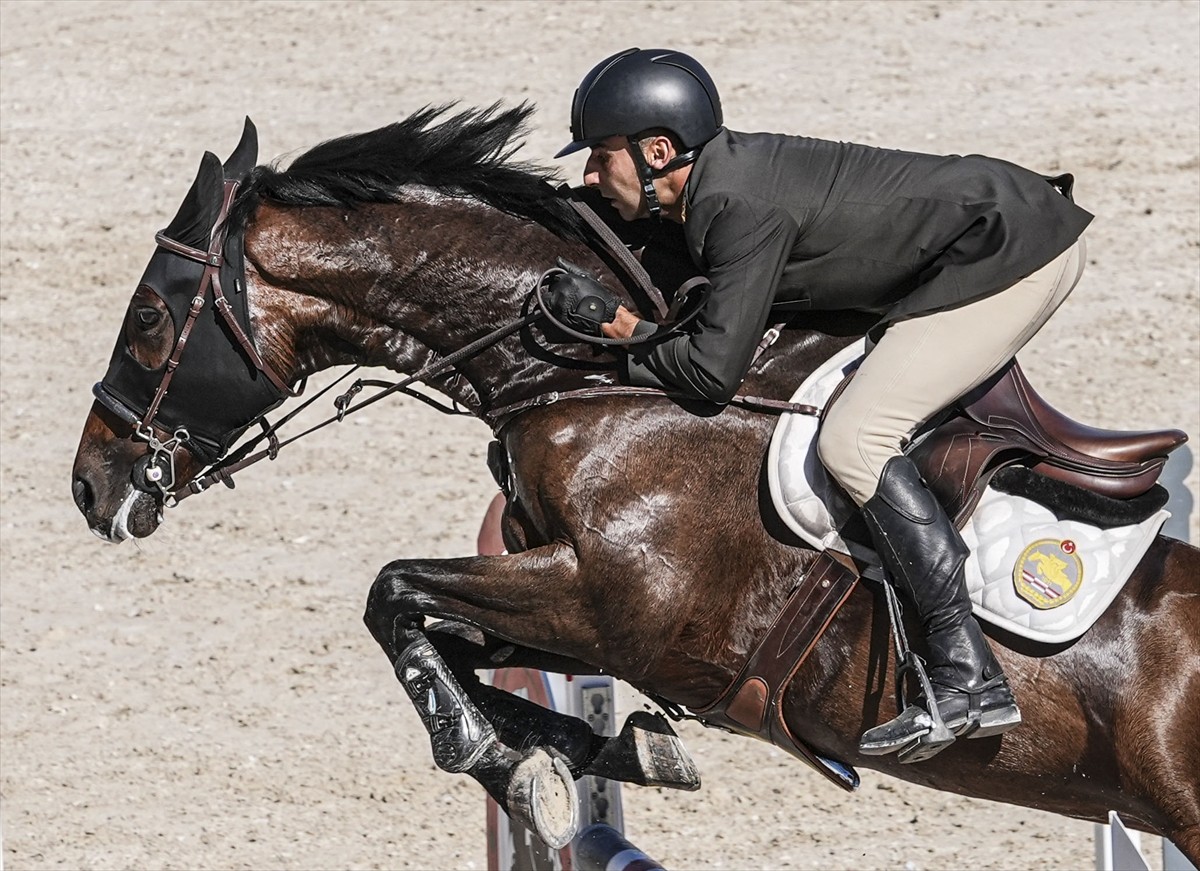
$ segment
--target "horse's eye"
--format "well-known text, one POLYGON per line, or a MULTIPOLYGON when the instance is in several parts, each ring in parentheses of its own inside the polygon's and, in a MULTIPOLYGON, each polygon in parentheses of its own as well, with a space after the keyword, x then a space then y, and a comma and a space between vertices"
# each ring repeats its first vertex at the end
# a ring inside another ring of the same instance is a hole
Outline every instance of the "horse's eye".
POLYGON ((150 307, 139 307, 134 312, 135 318, 139 327, 147 331, 151 330, 161 322, 162 316, 158 310, 150 307))

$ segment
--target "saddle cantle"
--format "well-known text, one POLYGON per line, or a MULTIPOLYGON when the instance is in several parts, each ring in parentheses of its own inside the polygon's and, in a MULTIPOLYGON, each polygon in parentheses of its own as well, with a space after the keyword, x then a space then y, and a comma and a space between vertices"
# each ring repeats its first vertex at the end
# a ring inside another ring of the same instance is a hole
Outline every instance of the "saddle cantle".
POLYGON ((1002 370, 956 404, 957 413, 925 435, 910 452, 925 481, 957 523, 972 512, 993 473, 1018 461, 1040 475, 1116 500, 1128 500, 1146 493, 1156 483, 1169 454, 1188 439, 1180 430, 1111 431, 1080 424, 1055 409, 1033 389, 1014 358, 1002 370))

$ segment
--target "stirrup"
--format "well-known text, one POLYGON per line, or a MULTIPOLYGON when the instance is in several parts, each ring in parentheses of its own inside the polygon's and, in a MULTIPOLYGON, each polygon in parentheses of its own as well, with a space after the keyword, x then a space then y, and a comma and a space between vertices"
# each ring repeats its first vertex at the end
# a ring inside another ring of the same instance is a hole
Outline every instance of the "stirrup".
POLYGON ((859 750, 866 755, 884 755, 897 751, 900 763, 906 764, 924 761, 934 756, 955 741, 955 734, 947 727, 940 714, 932 688, 921 659, 910 651, 906 651, 903 661, 897 669, 897 685, 902 688, 905 672, 912 672, 920 686, 921 696, 927 703, 929 711, 916 704, 907 704, 898 717, 864 732, 860 739, 859 750))
POLYGON ((898 705, 901 709, 900 715, 892 720, 863 733, 860 739, 859 750, 866 755, 883 755, 897 751, 900 763, 920 762, 933 757, 955 740, 955 735, 948 729, 941 716, 923 661, 909 648, 902 621, 902 609, 890 581, 884 581, 883 586, 898 664, 895 677, 898 705), (927 709, 907 702, 904 692, 905 674, 912 674, 918 685, 920 698, 925 701, 927 709))

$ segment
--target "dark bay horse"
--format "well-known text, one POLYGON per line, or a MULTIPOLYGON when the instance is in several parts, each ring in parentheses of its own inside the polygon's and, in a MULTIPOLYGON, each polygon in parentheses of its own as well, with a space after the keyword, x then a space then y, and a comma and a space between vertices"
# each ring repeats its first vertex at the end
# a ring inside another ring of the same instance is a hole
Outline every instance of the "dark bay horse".
MULTIPOLYGON (((432 108, 381 130, 323 144, 281 169, 258 166, 252 127, 225 166, 210 153, 133 297, 111 365, 85 426, 74 467, 73 496, 93 532, 110 542, 152 534, 173 496, 227 450, 237 435, 309 373, 354 362, 408 373, 450 359, 428 384, 492 424, 495 410, 534 397, 617 381, 616 355, 563 339, 530 317, 502 338, 461 359, 455 353, 521 315, 539 275, 561 255, 620 285, 607 261, 587 247, 579 220, 543 177, 510 157, 529 109, 493 109, 448 116, 432 108), (226 307, 188 305, 213 282, 226 307)), ((503 529, 509 555, 391 562, 370 589, 365 618, 429 730, 437 764, 475 777, 512 813, 553 841, 570 833, 554 793, 587 771, 644 782, 669 782, 603 759, 607 745, 579 723, 478 683, 473 670, 501 665, 611 674, 678 706, 701 710, 726 688, 816 554, 786 532, 764 495, 763 461, 775 418, 734 407, 683 404, 667 398, 612 395, 552 402, 503 420, 497 438, 511 482, 503 529)), ((858 735, 896 713, 886 607, 877 585, 859 583, 807 660, 783 702, 787 725, 819 753, 934 788, 1104 822, 1108 810, 1172 840, 1200 863, 1200 550, 1161 536, 1148 551, 1122 595, 1078 642, 1048 648, 996 633, 992 642, 1021 702, 1025 723, 1005 736, 960 742, 921 765, 857 754, 858 735)), ((862 330, 813 320, 788 330, 750 372, 745 392, 785 399, 807 373, 862 330)))

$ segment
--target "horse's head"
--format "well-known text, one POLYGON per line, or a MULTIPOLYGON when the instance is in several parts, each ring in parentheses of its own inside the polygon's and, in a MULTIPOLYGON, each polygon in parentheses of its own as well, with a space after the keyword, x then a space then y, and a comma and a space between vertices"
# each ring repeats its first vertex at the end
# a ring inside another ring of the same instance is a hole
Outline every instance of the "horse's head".
MULTIPOLYGON (((190 192, 158 244, 135 293, 84 430, 74 467, 73 496, 95 534, 109 541, 148 536, 159 525, 164 507, 252 460, 248 441, 231 448, 241 434, 288 395, 291 381, 340 363, 379 366, 413 375, 483 340, 502 324, 520 321, 539 274, 560 254, 619 283, 586 242, 585 225, 543 172, 510 159, 532 106, 470 110, 442 120, 447 107, 428 107, 378 130, 328 141, 298 157, 285 169, 254 166, 257 148, 253 125, 226 164, 206 153, 190 192)), ((421 376, 425 383, 469 409, 497 408, 534 396, 615 378, 615 358, 572 344, 543 346, 534 329, 506 331, 453 362, 453 370, 421 376)))
POLYGON ((161 521, 163 506, 181 486, 222 455, 247 426, 282 400, 287 387, 255 351, 241 276, 241 237, 225 221, 240 179, 255 165, 258 138, 248 118, 240 144, 224 165, 211 152, 204 155, 196 179, 172 223, 157 236, 158 246, 133 294, 105 376, 94 388, 95 399, 84 428, 73 469, 73 498, 95 534, 111 542, 150 535, 161 521))

